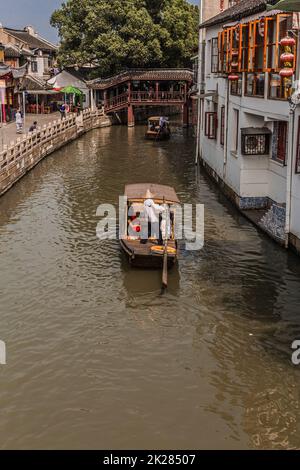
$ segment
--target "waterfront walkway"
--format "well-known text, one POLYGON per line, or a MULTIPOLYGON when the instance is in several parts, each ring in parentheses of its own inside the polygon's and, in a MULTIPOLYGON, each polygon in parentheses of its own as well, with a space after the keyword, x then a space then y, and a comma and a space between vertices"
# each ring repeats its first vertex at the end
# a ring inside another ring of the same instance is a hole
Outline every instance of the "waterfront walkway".
POLYGON ((55 113, 34 115, 36 114, 26 114, 25 130, 24 134, 17 134, 16 130, 16 126, 15 122, 10 123, 3 126, 3 128, 0 127, 0 152, 3 148, 6 144, 8 146, 11 142, 15 142, 18 138, 22 138, 23 135, 28 132, 29 128, 33 123, 35 121, 37 121, 40 128, 54 121, 55 120, 60 119, 60 113, 59 112, 55 113))

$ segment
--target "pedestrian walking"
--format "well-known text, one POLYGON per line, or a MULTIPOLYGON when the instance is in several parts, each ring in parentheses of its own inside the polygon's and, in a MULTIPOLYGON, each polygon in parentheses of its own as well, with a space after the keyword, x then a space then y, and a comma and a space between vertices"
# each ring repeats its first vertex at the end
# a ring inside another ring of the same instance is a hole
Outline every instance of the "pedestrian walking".
POLYGON ((66 107, 64 103, 60 106, 59 110, 61 114, 61 120, 65 119, 66 117, 66 107))
POLYGON ((23 120, 22 115, 20 110, 17 110, 15 118, 16 118, 16 129, 18 134, 22 133, 23 129, 23 120))

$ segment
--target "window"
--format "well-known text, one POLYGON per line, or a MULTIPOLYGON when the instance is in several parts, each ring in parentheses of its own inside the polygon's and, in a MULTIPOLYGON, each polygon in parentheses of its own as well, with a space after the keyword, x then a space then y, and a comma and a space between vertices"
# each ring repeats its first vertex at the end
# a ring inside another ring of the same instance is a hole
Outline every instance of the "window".
POLYGON ((219 65, 218 62, 219 58, 218 45, 218 38, 213 38, 211 42, 211 72, 214 73, 218 73, 219 69, 219 65))
POLYGON ((265 45, 266 23, 264 18, 262 20, 254 22, 253 29, 253 49, 252 62, 253 70, 257 71, 261 71, 261 72, 265 70, 265 45))
POLYGON ((239 77, 239 79, 231 82, 231 94, 234 95, 238 96, 242 96, 242 74, 240 73, 236 75, 240 76, 239 77))
POLYGON ((205 115, 205 136, 209 137, 207 138, 213 140, 217 138, 217 113, 215 112, 206 112, 205 115))
POLYGON ((239 61, 240 39, 240 26, 236 26, 238 27, 232 28, 230 29, 229 40, 230 47, 229 60, 229 70, 235 72, 237 72, 239 68, 239 61))
POLYGON ((262 129, 249 128, 247 129, 242 129, 242 151, 243 155, 249 155, 247 156, 256 155, 267 155, 269 152, 269 137, 270 131, 264 128, 262 129))
POLYGON ((290 78, 283 78, 278 74, 280 73, 270 73, 269 78, 269 98, 272 99, 288 99, 291 94, 292 90, 292 77, 290 78))
POLYGON ((287 122, 283 121, 274 122, 273 136, 272 141, 272 159, 279 162, 284 166, 286 162, 287 148, 288 126, 287 122))
POLYGON ((239 111, 235 109, 234 108, 233 119, 233 123, 232 142, 232 150, 235 154, 236 153, 238 152, 239 134, 239 111))
POLYGON ((248 96, 264 97, 265 87, 265 74, 263 73, 248 73, 246 75, 245 90, 245 94, 248 96))
MULTIPOLYGON (((280 57, 283 51, 279 44, 281 40, 282 39, 286 36, 289 30, 292 30, 293 24, 293 19, 292 15, 283 14, 279 14, 277 17, 277 51, 276 66, 276 70, 279 71, 281 67, 280 57)), ((295 56, 295 52, 294 50, 294 54, 295 56)))
POLYGON ((241 34, 240 53, 240 71, 248 71, 249 63, 249 24, 245 24, 241 25, 241 34))
POLYGON ((298 125, 298 135, 297 142, 296 159, 296 170, 295 170, 297 174, 300 174, 300 118, 299 116, 298 125))
POLYGON ((38 65, 36 61, 32 61, 31 64, 31 72, 33 73, 37 73, 38 71, 38 65))
POLYGON ((220 134, 220 142, 221 146, 224 146, 225 142, 225 106, 222 106, 221 109, 221 117, 220 134))
POLYGON ((266 70, 270 71, 276 69, 276 57, 277 39, 276 26, 276 22, 275 18, 266 18, 265 22, 266 32, 265 56, 266 58, 266 70))
POLYGON ((292 29, 292 14, 279 14, 275 16, 263 18, 259 20, 252 21, 247 24, 241 24, 235 27, 228 28, 219 34, 219 71, 226 73, 231 71, 250 72, 279 71, 282 65, 280 62, 280 57, 283 51, 280 45, 281 39, 286 36, 288 31, 292 29), (232 64, 237 64, 238 69, 232 67, 232 64))
POLYGON ((224 73, 228 72, 229 70, 228 63, 229 45, 228 41, 229 37, 229 30, 226 30, 219 34, 218 40, 219 44, 219 72, 224 73))

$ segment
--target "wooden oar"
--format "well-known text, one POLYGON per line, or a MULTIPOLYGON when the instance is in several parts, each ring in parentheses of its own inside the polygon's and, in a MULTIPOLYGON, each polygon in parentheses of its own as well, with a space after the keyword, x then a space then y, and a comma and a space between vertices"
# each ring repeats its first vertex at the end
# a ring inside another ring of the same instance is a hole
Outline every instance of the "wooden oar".
MULTIPOLYGON (((168 229, 167 225, 168 217, 168 212, 166 215, 165 240, 164 245, 163 268, 162 277, 162 285, 164 289, 166 289, 168 285, 168 229)), ((165 203, 165 197, 164 199, 164 205, 165 203)))

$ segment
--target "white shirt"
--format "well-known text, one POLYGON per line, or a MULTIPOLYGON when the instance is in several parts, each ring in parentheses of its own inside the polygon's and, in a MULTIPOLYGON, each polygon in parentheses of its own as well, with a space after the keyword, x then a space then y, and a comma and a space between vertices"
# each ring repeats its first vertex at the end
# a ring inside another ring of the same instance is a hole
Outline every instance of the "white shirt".
POLYGON ((22 116, 20 112, 17 112, 16 115, 16 123, 21 124, 22 122, 22 116))
POLYGON ((154 203, 155 202, 151 199, 147 199, 144 203, 144 211, 145 215, 148 219, 148 221, 152 223, 156 223, 159 221, 158 214, 159 213, 164 212, 164 207, 154 203))

